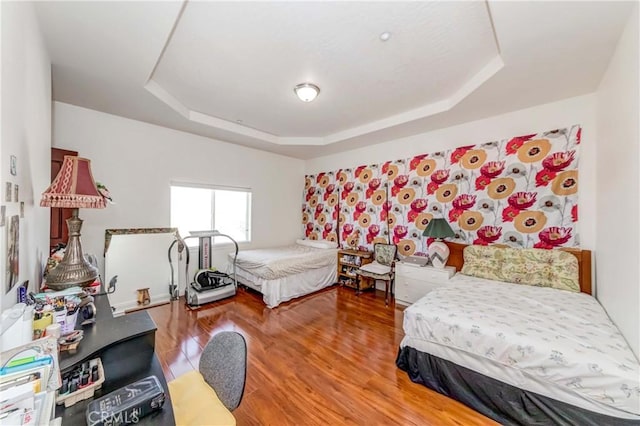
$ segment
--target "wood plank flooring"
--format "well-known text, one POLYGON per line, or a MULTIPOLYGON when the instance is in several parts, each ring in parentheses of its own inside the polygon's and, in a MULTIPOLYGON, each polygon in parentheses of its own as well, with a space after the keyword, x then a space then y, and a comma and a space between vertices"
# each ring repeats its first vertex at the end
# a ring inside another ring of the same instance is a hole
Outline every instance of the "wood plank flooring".
POLYGON ((194 310, 188 309, 182 300, 147 310, 157 324, 156 349, 168 381, 198 367, 199 358, 203 347, 214 334, 223 330, 235 330, 244 335, 247 341, 249 355, 246 389, 241 405, 234 413, 238 425, 484 425, 495 423, 470 408, 410 381, 406 373, 395 367, 395 359, 402 336, 402 310, 384 306, 384 292, 367 292, 357 297, 349 288, 333 287, 281 305, 273 310, 264 305, 261 294, 241 288, 235 297, 194 310))

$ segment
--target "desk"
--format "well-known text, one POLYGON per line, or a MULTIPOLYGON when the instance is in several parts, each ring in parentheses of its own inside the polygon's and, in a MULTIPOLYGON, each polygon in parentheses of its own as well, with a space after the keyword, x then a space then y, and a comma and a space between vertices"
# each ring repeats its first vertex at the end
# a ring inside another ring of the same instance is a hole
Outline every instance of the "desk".
MULTIPOLYGON (((162 368, 154 350, 156 325, 145 310, 114 318, 106 295, 94 297, 97 310, 97 319, 95 324, 82 327, 85 335, 74 355, 67 352, 61 353, 59 361, 61 374, 71 369, 77 364, 99 356, 103 364, 105 379, 101 389, 97 390, 94 397, 100 397, 130 383, 151 375, 156 375, 165 390, 166 398, 163 409, 149 416, 144 417, 136 424, 141 425, 175 425, 170 396, 162 368)), ((55 417, 62 417, 63 425, 85 425, 85 410, 91 399, 87 399, 67 408, 62 405, 56 407, 55 417)))

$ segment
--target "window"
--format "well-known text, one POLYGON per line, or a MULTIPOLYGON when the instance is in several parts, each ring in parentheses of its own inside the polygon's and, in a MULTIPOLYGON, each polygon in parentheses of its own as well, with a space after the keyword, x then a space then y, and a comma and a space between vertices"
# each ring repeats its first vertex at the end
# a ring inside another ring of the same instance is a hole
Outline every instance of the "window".
MULTIPOLYGON (((251 222, 251 193, 249 189, 237 188, 228 188, 212 186, 199 186, 191 184, 171 184, 171 227, 177 227, 182 237, 190 236, 189 231, 216 230, 231 237, 238 242, 248 242, 251 238, 250 226, 251 222)), ((214 238, 214 243, 221 243, 230 242, 227 238, 223 237, 214 238)), ((187 240, 189 246, 198 246, 198 239, 187 240)))

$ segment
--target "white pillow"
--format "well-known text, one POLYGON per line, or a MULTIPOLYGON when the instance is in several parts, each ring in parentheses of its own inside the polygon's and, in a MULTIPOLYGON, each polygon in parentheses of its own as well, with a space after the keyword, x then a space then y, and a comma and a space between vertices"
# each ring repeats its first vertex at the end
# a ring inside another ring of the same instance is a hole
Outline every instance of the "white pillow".
POLYGON ((323 249, 333 249, 337 248, 337 242, 328 241, 322 240, 307 240, 299 239, 295 241, 298 244, 310 247, 318 248, 323 249))

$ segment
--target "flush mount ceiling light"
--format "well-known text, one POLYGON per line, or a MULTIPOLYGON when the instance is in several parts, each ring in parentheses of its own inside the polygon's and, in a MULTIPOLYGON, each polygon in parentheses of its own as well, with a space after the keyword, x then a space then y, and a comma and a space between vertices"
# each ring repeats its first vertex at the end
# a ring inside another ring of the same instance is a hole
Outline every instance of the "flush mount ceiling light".
POLYGON ((313 84, 309 83, 302 83, 294 86, 294 91, 300 100, 304 102, 310 102, 314 100, 318 95, 320 91, 319 87, 313 84))

